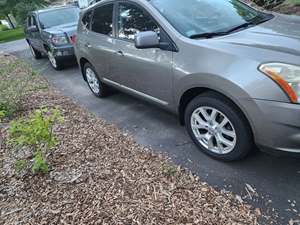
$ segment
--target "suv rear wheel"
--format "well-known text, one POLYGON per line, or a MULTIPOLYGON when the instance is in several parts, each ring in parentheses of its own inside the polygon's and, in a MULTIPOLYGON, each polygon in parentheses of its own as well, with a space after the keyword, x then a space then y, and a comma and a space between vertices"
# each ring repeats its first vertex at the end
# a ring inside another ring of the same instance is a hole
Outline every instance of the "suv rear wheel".
POLYGON ((62 70, 64 67, 63 61, 60 59, 54 56, 52 52, 49 49, 47 53, 48 57, 48 58, 52 67, 56 70, 62 70))
POLYGON ((199 148, 201 150, 207 154, 217 159, 227 161, 232 161, 241 159, 248 155, 254 146, 253 142, 252 133, 248 124, 243 115, 236 106, 223 96, 213 92, 208 92, 193 99, 188 105, 185 112, 185 122, 188 132, 192 139, 199 148))
POLYGON ((90 63, 86 63, 84 66, 83 70, 85 78, 90 89, 93 93, 96 96, 100 98, 106 97, 109 94, 110 90, 110 86, 109 88, 106 84, 102 83, 94 68, 90 63))

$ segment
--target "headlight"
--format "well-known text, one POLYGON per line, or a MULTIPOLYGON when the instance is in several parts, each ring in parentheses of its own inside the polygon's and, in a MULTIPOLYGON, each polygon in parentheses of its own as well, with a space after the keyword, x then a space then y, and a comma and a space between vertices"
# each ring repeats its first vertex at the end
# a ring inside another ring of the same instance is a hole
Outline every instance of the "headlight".
POLYGON ((268 76, 279 85, 282 89, 287 95, 293 103, 300 103, 300 66, 291 65, 282 63, 268 63, 266 64, 262 64, 259 68, 259 70, 268 76))
POLYGON ((66 35, 55 35, 51 37, 51 40, 54 45, 64 45, 69 43, 68 38, 67 39, 66 35))

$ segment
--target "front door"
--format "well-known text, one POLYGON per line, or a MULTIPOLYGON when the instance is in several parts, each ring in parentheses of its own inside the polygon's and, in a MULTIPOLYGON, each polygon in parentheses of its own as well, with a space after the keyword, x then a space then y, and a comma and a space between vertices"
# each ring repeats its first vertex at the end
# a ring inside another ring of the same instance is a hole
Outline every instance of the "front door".
POLYGON ((125 2, 119 2, 117 9, 117 23, 115 47, 115 55, 111 67, 111 76, 114 81, 129 88, 151 97, 152 97, 164 104, 170 103, 172 96, 172 83, 173 79, 172 66, 172 52, 159 49, 136 49, 134 42, 134 37, 138 32, 145 31, 155 31, 162 36, 162 31, 159 26, 146 11, 136 4, 125 2))
POLYGON ((34 48, 42 52, 44 50, 41 38, 41 32, 37 22, 37 20, 34 14, 33 16, 32 14, 31 19, 31 26, 34 26, 39 30, 35 32, 31 32, 31 38, 32 42, 31 40, 33 47, 34 45, 34 48))

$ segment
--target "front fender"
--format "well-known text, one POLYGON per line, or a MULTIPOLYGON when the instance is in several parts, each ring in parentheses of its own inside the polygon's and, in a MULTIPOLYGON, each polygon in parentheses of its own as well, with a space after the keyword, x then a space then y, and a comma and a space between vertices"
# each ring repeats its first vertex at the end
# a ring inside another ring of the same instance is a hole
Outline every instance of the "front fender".
MULTIPOLYGON (((185 92, 194 88, 202 88, 214 91, 219 93, 225 96, 233 102, 241 111, 244 115, 248 121, 250 125, 254 135, 256 142, 260 142, 259 137, 261 136, 260 134, 264 129, 263 125, 264 123, 261 110, 257 104, 255 100, 254 96, 263 94, 263 92, 254 90, 258 87, 246 87, 241 84, 240 86, 241 82, 234 82, 222 76, 211 74, 190 74, 179 79, 174 85, 175 90, 178 90, 174 96, 176 105, 179 106, 181 98, 185 92)), ((282 98, 285 98, 284 94, 282 98)), ((272 86, 272 80, 271 83, 272 86)))

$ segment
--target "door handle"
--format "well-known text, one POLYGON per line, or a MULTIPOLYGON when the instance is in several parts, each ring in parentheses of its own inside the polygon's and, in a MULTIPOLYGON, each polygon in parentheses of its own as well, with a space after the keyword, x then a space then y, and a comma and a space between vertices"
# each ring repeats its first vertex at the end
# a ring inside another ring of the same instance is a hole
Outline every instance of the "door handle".
POLYGON ((120 50, 115 52, 117 53, 116 54, 120 56, 124 56, 124 53, 120 50))
POLYGON ((88 43, 87 44, 86 42, 85 47, 90 48, 92 47, 92 45, 88 43))

